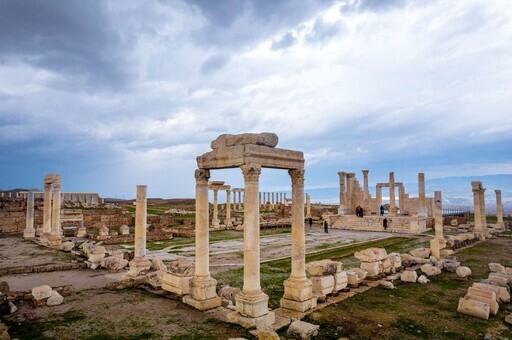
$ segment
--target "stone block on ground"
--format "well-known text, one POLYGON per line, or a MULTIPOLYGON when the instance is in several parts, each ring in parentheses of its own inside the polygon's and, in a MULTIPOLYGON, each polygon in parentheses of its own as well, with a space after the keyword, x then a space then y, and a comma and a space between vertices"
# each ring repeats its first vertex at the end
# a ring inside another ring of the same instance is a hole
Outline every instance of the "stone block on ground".
POLYGON ((491 272, 506 273, 506 270, 504 266, 498 263, 489 263, 488 265, 491 272))
POLYGON ((497 301, 496 302, 495 297, 491 297, 491 298, 479 295, 475 295, 468 292, 464 297, 464 298, 489 304, 489 310, 491 315, 496 315, 499 309, 499 305, 497 301))
POLYGON ((409 254, 410 254, 414 257, 418 258, 427 259, 430 257, 431 251, 429 248, 425 248, 424 247, 420 248, 417 248, 410 251, 409 254))
POLYGON ((383 287, 383 288, 390 289, 395 289, 395 287, 393 283, 385 280, 382 280, 378 281, 379 285, 383 287))
POLYGON ((348 277, 346 272, 344 271, 332 275, 334 276, 334 287, 333 292, 336 292, 341 290, 347 287, 348 283, 348 277))
POLYGON ((444 269, 449 272, 455 272, 458 267, 460 266, 460 262, 454 261, 445 261, 444 265, 444 269))
POLYGON ((70 241, 66 241, 68 242, 61 243, 60 248, 60 250, 67 252, 71 252, 73 249, 75 245, 76 244, 70 241))
POLYGON ((222 298, 230 301, 234 304, 236 303, 235 296, 241 293, 241 289, 237 287, 231 287, 228 285, 220 288, 218 292, 218 296, 222 298))
POLYGON ((417 280, 418 283, 423 284, 429 283, 431 281, 424 275, 420 275, 417 280))
POLYGON ((336 273, 337 272, 338 264, 335 262, 331 260, 323 260, 319 261, 316 261, 310 262, 306 264, 306 269, 312 277, 313 276, 321 276, 332 275, 336 273))
POLYGON ((396 269, 402 266, 401 255, 398 253, 390 253, 389 255, 388 253, 388 258, 390 261, 393 267, 396 269))
POLYGON ((460 277, 464 278, 470 276, 472 273, 470 268, 469 267, 461 266, 456 269, 456 274, 460 277))
POLYGON ((409 271, 407 270, 403 272, 401 276, 401 281, 415 283, 417 280, 418 276, 416 272, 417 271, 409 271))
POLYGON ((100 262, 100 266, 106 269, 110 272, 114 272, 123 271, 128 264, 128 261, 122 258, 112 256, 110 257, 106 257, 101 259, 100 262))
POLYGON ((257 330, 257 339, 260 340, 280 340, 280 338, 278 334, 270 327, 264 327, 257 330))
POLYGON ((195 266, 194 262, 188 259, 179 259, 177 260, 172 262, 167 270, 171 273, 177 276, 186 277, 190 277, 194 275, 195 273, 195 266))
POLYGON ((332 293, 334 289, 334 276, 332 275, 328 275, 326 276, 321 276, 311 277, 312 287, 313 294, 324 295, 326 295, 332 293))
POLYGON ((444 249, 440 250, 440 256, 443 257, 450 256, 454 254, 454 251, 451 249, 444 249))
POLYGON ((420 270, 428 276, 435 276, 441 274, 441 269, 437 267, 433 266, 429 264, 424 264, 426 265, 421 266, 420 270))
POLYGON ((414 265, 415 263, 414 258, 412 255, 408 254, 400 254, 401 262, 401 263, 404 267, 408 267, 414 265))
MULTIPOLYGON (((509 286, 512 285, 512 275, 509 275, 505 273, 493 272, 489 274, 489 279, 499 278, 506 279, 509 286)), ((501 281, 503 281, 502 279, 501 281)))
POLYGON ((506 288, 504 287, 492 285, 479 282, 481 283, 473 283, 472 287, 487 290, 493 291, 496 293, 497 297, 499 300, 499 302, 506 302, 506 303, 510 302, 510 294, 506 288))
POLYGON ((379 262, 379 269, 380 273, 389 274, 396 271, 393 265, 392 264, 390 259, 387 258, 379 262))
POLYGON ((463 314, 476 317, 481 319, 488 320, 490 312, 490 308, 489 304, 482 302, 473 300, 466 298, 460 298, 457 310, 457 312, 463 314))
POLYGON ((365 279, 367 275, 366 271, 359 268, 350 268, 346 270, 348 282, 348 285, 352 287, 356 287, 365 279))
POLYGON ((297 321, 292 322, 287 331, 287 335, 296 339, 306 340, 315 337, 318 333, 320 326, 297 320, 297 321))
POLYGON ((167 271, 167 267, 161 259, 155 256, 151 259, 152 264, 152 268, 156 270, 158 270, 167 271))
POLYGON ((510 315, 505 316, 505 322, 510 325, 512 325, 512 314, 508 314, 510 315))
POLYGON ((52 293, 52 289, 51 287, 47 285, 42 285, 44 286, 39 286, 32 289, 32 295, 34 298, 37 301, 46 299, 50 297, 52 293))
POLYGON ((360 267, 361 269, 366 271, 368 277, 375 277, 379 275, 380 274, 380 270, 379 261, 374 261, 376 262, 361 262, 360 267))
POLYGON ((51 295, 46 302, 47 305, 50 306, 55 306, 59 305, 63 303, 64 299, 57 291, 53 291, 52 290, 51 295))

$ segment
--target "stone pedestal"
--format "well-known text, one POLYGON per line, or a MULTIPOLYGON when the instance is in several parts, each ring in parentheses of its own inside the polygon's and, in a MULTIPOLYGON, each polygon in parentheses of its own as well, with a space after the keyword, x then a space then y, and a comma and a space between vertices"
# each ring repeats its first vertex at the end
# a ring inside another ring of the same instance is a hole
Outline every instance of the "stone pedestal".
POLYGON ((144 271, 148 271, 151 267, 151 262, 147 259, 144 257, 138 257, 140 258, 135 258, 131 261, 129 263, 129 270, 128 275, 135 277, 144 271))
POLYGON ((217 281, 211 277, 206 279, 207 280, 202 281, 194 277, 190 283, 190 295, 184 297, 183 302, 199 310, 206 310, 218 307, 221 305, 221 298, 217 295, 216 290, 217 281))
POLYGON ((190 292, 190 283, 192 279, 192 276, 180 276, 167 272, 166 272, 162 279, 162 289, 173 293, 179 296, 188 295, 190 292))
POLYGON ((34 192, 30 190, 27 196, 27 201, 26 222, 26 227, 23 234, 23 237, 27 239, 35 238, 34 219, 34 192))

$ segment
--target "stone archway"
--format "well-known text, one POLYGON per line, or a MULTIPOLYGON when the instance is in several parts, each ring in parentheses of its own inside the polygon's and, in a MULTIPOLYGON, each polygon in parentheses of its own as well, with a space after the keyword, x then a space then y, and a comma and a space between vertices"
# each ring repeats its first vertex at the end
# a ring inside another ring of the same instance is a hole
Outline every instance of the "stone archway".
POLYGON ((263 291, 260 285, 260 229, 259 206, 259 177, 263 168, 286 169, 291 177, 292 190, 292 271, 290 276, 284 283, 284 295, 281 301, 281 307, 300 311, 304 311, 313 307, 315 302, 312 295, 312 282, 306 277, 305 268, 304 190, 304 158, 302 152, 275 148, 278 141, 277 135, 270 133, 257 134, 221 135, 210 144, 213 150, 197 158, 198 168, 195 173, 196 181, 196 265, 195 274, 190 285, 190 295, 184 298, 184 302, 202 310, 220 306, 220 299, 216 293, 216 280, 210 276, 209 267, 208 182, 211 169, 241 168, 244 180, 244 277, 242 293, 236 296, 236 311, 228 314, 228 321, 239 324, 248 328, 274 324, 275 316, 268 308, 268 297, 263 291))

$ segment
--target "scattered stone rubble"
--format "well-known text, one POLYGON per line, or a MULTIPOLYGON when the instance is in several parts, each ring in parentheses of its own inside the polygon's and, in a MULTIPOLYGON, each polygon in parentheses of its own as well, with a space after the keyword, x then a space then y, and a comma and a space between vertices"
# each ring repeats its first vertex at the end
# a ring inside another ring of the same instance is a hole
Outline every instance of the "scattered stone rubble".
MULTIPOLYGON (((488 320, 490 315, 496 315, 499 309, 499 303, 510 302, 510 286, 512 282, 512 268, 508 268, 498 263, 489 263, 490 273, 487 280, 486 278, 479 283, 474 283, 467 291, 466 295, 462 298, 460 298, 457 310, 458 313, 476 317, 481 319, 488 320)), ((458 275, 464 277, 458 273, 468 270, 471 275, 469 268, 465 267, 460 267, 456 269, 458 275)))
POLYGON ((343 264, 340 262, 329 260, 323 260, 311 262, 306 265, 306 269, 311 276, 313 294, 317 296, 325 296, 329 294, 335 293, 346 288, 348 284, 348 273, 342 270, 343 264))

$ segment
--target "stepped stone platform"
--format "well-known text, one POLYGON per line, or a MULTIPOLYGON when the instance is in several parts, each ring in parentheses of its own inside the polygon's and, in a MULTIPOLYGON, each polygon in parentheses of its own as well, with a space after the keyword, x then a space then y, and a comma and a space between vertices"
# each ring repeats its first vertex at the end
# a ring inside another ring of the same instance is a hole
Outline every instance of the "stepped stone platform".
POLYGON ((429 225, 427 219, 420 219, 410 216, 398 216, 394 217, 384 216, 370 216, 358 217, 354 215, 324 215, 323 218, 327 220, 331 229, 353 230, 362 231, 383 231, 395 233, 403 233, 416 234, 421 233, 427 230, 427 225, 429 225), (383 227, 383 219, 387 217, 388 225, 385 231, 383 227))

